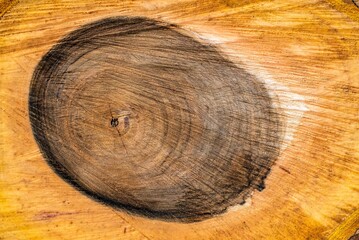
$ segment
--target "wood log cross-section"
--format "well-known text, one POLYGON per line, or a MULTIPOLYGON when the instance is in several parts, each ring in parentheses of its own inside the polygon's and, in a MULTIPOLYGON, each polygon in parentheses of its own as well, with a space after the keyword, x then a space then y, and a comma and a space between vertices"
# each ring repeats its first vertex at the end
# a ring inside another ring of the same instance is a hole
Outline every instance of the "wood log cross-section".
POLYGON ((67 36, 46 54, 36 69, 30 89, 29 112, 34 134, 46 159, 59 175, 98 200, 152 217, 183 221, 195 221, 224 212, 229 206, 245 202, 254 189, 263 190, 265 179, 279 153, 282 132, 279 116, 265 87, 255 77, 222 57, 212 46, 201 44, 180 32, 175 27, 143 18, 128 18, 123 17, 105 19, 85 26, 67 36), (113 115, 124 115, 123 120, 113 115))
POLYGON ((0 2, 0 119, 0 239, 247 239, 356 239, 359 222, 359 105, 359 9, 357 0, 307 0, 303 1, 229 0, 122 0, 78 0, 6 0, 0 2))

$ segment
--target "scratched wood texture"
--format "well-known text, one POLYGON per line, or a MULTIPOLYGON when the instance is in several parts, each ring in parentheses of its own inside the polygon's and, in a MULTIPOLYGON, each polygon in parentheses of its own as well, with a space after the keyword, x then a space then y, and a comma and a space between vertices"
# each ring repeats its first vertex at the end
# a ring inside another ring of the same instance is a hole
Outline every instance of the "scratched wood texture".
POLYGON ((226 0, 188 0, 108 1, 22 0, 16 1, 6 0, 1 2, 0 41, 1 160, 0 165, 0 239, 183 239, 347 239, 354 234, 359 226, 359 9, 351 0, 307 0, 303 1, 281 0, 268 1, 226 0), (177 24, 194 35, 214 45, 235 63, 265 82, 271 92, 278 97, 278 103, 286 124, 286 132, 280 156, 266 181, 266 189, 262 192, 255 192, 246 205, 234 207, 222 215, 197 223, 177 223, 150 219, 115 210, 92 200, 79 192, 55 175, 44 160, 34 139, 30 126, 28 111, 29 84, 34 70, 40 59, 59 39, 82 25, 108 16, 142 16, 177 24))

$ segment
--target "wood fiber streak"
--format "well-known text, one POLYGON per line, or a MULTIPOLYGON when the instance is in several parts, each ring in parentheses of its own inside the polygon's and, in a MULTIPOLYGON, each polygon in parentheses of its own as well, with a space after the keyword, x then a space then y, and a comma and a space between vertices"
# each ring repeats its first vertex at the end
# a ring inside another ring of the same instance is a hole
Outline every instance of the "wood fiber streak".
POLYGON ((32 127, 36 139, 45 157, 56 172, 79 189, 96 199, 116 207, 146 216, 176 221, 197 221, 222 213, 230 206, 243 203, 255 189, 263 191, 264 181, 279 153, 282 131, 279 116, 265 87, 257 78, 223 57, 213 46, 196 41, 176 26, 143 18, 118 17, 101 20, 85 26, 71 33, 57 44, 44 56, 34 72, 30 90, 29 108, 32 127))

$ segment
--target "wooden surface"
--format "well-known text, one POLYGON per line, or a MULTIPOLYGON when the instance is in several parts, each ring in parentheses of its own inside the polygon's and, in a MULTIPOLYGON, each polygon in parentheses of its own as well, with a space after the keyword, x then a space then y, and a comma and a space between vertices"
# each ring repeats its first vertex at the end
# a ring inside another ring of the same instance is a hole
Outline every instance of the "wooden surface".
POLYGON ((1 6, 2 16, 0 21, 1 127, 0 200, 0 239, 347 239, 354 234, 359 226, 359 103, 359 9, 352 1, 219 1, 99 1, 4 1, 1 6), (261 192, 255 191, 245 205, 232 207, 224 214, 197 223, 179 223, 147 218, 111 208, 92 200, 69 185, 53 172, 42 156, 31 131, 28 109, 29 87, 33 72, 42 57, 53 45, 70 32, 85 24, 110 16, 142 16, 176 24, 199 39, 214 45, 228 58, 263 82, 280 110, 285 129, 280 155, 266 180, 266 189, 261 192))
POLYGON ((87 25, 65 37, 59 44, 48 52, 36 68, 30 85, 29 104, 31 125, 40 148, 48 161, 58 174, 83 191, 116 207, 128 209, 136 213, 165 220, 193 222, 213 217, 226 211, 231 206, 244 203, 253 191, 265 189, 265 179, 279 154, 283 129, 279 109, 275 108, 272 100, 263 83, 251 75, 227 60, 212 46, 196 41, 176 26, 144 18, 115 17, 102 20, 87 25))

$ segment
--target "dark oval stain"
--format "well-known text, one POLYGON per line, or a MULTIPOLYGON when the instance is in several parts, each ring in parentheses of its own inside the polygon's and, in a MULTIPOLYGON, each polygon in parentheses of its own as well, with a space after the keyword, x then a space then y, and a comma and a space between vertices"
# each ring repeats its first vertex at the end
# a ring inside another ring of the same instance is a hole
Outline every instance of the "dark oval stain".
POLYGON ((42 59, 35 70, 31 81, 29 101, 30 120, 35 138, 45 158, 57 174, 90 197, 119 209, 146 216, 174 221, 192 222, 202 220, 224 212, 230 206, 242 203, 255 190, 264 190, 264 181, 279 154, 281 129, 279 116, 264 85, 253 76, 223 57, 213 46, 196 41, 176 26, 144 18, 117 17, 104 19, 84 26, 71 33, 54 46, 42 59), (131 109, 123 116, 115 116, 111 109, 131 109), (130 123, 129 114, 135 116, 130 123), (120 134, 120 128, 127 130, 120 134))

